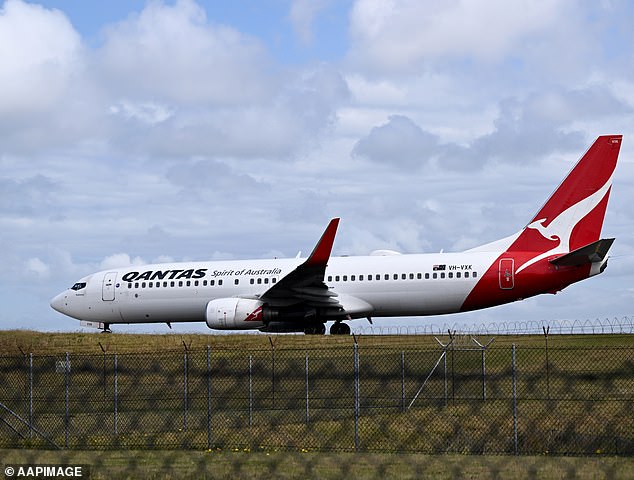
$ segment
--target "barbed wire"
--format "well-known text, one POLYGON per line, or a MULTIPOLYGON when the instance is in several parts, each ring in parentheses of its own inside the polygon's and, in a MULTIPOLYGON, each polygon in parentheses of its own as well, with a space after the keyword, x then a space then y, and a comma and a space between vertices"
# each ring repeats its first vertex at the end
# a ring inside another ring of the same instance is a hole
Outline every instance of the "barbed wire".
POLYGON ((450 331, 460 334, 479 335, 509 335, 542 334, 544 328, 549 328, 551 334, 634 334, 634 316, 624 316, 622 317, 586 319, 582 320, 576 319, 524 320, 519 321, 485 322, 474 323, 460 322, 449 322, 409 326, 397 325, 393 326, 359 325, 352 324, 351 329, 354 334, 361 335, 442 335, 450 331))

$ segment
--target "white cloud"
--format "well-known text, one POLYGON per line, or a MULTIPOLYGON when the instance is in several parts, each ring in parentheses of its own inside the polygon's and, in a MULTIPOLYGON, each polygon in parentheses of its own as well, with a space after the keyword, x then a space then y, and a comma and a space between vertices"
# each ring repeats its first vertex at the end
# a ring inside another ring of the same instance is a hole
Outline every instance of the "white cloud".
POLYGON ((104 270, 135 265, 143 265, 147 263, 139 257, 131 258, 129 254, 125 253, 117 253, 109 256, 103 259, 100 264, 100 270, 104 270))
POLYGON ((353 59, 372 69, 403 71, 417 71, 425 60, 442 60, 448 57, 471 58, 488 62, 497 62, 506 56, 528 36, 537 34, 565 20, 564 13, 567 0, 548 0, 537 2, 526 0, 507 1, 499 0, 483 2, 476 0, 458 0, 450 2, 423 2, 416 0, 358 0, 352 9, 350 29, 353 41, 352 54, 353 59))
POLYGON ((312 24, 316 16, 330 4, 333 0, 292 0, 291 7, 289 14, 289 18, 293 26, 295 33, 304 45, 312 44, 314 39, 312 28, 312 24))
POLYGON ((25 115, 41 113, 60 106, 61 100, 71 87, 75 70, 82 54, 81 39, 63 13, 57 10, 48 10, 38 5, 26 3, 20 0, 7 0, 0 11, 0 115, 25 115))
POLYGON ((105 31, 105 42, 99 53, 97 67, 112 90, 122 96, 158 100, 195 105, 202 103, 224 105, 248 102, 259 102, 269 94, 271 81, 267 77, 268 55, 263 45, 255 38, 242 33, 233 28, 208 21, 205 10, 191 0, 179 0, 173 5, 167 5, 162 2, 151 2, 137 15, 132 15, 126 20, 110 26, 105 31))
POLYGON ((45 279, 50 276, 50 267, 41 260, 36 257, 35 258, 31 258, 27 260, 26 264, 26 268, 29 272, 33 273, 39 277, 45 279))

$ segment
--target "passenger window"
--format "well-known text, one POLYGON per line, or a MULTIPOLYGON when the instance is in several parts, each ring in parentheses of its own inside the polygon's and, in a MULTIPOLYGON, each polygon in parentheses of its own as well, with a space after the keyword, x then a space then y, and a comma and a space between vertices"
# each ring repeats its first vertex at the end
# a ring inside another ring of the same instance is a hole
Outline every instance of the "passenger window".
POLYGON ((170 284, 171 287, 174 287, 175 286, 175 282, 173 281, 171 281, 170 284))
POLYGON ((257 279, 257 284, 260 285, 262 283, 262 279, 260 278, 257 279))
POLYGON ((433 274, 433 279, 437 279, 438 277, 437 273, 435 271, 433 274))
POLYGON ((429 273, 425 273, 425 279, 429 279, 430 278, 430 274, 429 273))
POLYGON ((457 272, 456 274, 456 278, 461 278, 461 272, 457 272))
POLYGON ((131 289, 132 287, 132 283, 128 283, 128 288, 131 289))
POLYGON ((414 275, 415 274, 411 273, 409 275, 410 280, 413 280, 414 279, 414 275))
POLYGON ((342 277, 343 281, 347 281, 347 275, 345 275, 342 277))
POLYGON ((239 279, 236 278, 234 281, 234 283, 235 285, 239 285, 239 279))
POLYGON ((443 279, 445 278, 445 273, 443 272, 440 274, 440 278, 443 279))
POLYGON ((453 272, 449 272, 448 274, 448 278, 453 278, 453 272))
POLYGON ((199 281, 197 280, 195 281, 194 282, 194 286, 197 286, 195 287, 199 286, 199 281))
POLYGON ((215 280, 210 280, 210 286, 214 286, 215 284, 215 280))
POLYGON ((473 278, 476 278, 477 276, 477 272, 473 272, 472 275, 473 278))
POLYGON ((385 280, 389 280, 389 274, 384 274, 384 278, 385 280))
POLYGON ((393 274, 393 278, 394 280, 398 280, 398 274, 393 274))
POLYGON ((376 281, 380 280, 380 275, 378 274, 375 275, 375 280, 378 280, 376 281))
POLYGON ((351 281, 355 281, 355 277, 356 279, 355 275, 352 275, 351 277, 351 281))
POLYGON ((182 287, 183 285, 183 281, 179 281, 178 284, 179 287, 182 287))
POLYGON ((139 288, 139 284, 137 281, 135 284, 135 288, 139 288))
POLYGON ((332 282, 332 278, 333 279, 332 275, 329 275, 328 278, 328 282, 332 282))
POLYGON ((407 279, 407 275, 406 274, 402 274, 401 277, 402 280, 406 280, 407 279))
POLYGON ((207 280, 203 280, 203 286, 207 286, 208 282, 207 284, 207 280))
POLYGON ((272 283, 276 283, 276 278, 274 278, 276 277, 272 278, 272 283))
POLYGON ((223 280, 221 279, 218 280, 218 285, 221 286, 223 285, 223 280))
POLYGON ((268 284, 269 283, 269 279, 268 278, 264 278, 264 284, 268 284))
POLYGON ((340 277, 338 274, 336 277, 335 275, 335 280, 336 282, 340 281, 340 277))
POLYGON ((189 280, 186 281, 186 286, 189 287, 191 286, 191 281, 189 280))
POLYGON ((363 281, 364 280, 364 276, 362 275, 360 275, 359 278, 360 281, 363 281))
POLYGON ((372 281, 372 275, 368 275, 368 281, 372 281))

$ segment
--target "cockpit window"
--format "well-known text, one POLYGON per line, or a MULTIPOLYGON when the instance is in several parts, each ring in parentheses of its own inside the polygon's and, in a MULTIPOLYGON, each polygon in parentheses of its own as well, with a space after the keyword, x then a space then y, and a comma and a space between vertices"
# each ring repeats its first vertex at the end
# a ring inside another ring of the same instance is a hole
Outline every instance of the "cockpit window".
POLYGON ((77 291, 82 289, 86 287, 86 283, 84 282, 77 282, 79 283, 75 283, 71 288, 71 290, 73 290, 77 291))

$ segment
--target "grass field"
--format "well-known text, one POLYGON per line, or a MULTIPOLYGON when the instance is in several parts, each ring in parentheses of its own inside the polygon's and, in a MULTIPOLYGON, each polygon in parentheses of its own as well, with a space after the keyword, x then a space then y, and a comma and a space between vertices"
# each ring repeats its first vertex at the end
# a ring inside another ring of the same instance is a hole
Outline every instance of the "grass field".
MULTIPOLYGON (((25 353, 32 353, 41 355, 65 353, 100 354, 105 350, 110 353, 149 352, 176 350, 183 350, 185 345, 191 349, 210 347, 214 349, 267 350, 273 346, 277 349, 314 349, 333 347, 351 346, 356 339, 351 336, 264 335, 234 334, 226 335, 204 334, 138 334, 116 333, 109 334, 93 333, 47 333, 24 330, 0 330, 0 355, 17 355, 25 353)), ((549 346, 555 348, 634 346, 634 335, 550 335, 549 346)), ((360 346, 374 347, 423 348, 435 348, 439 346, 433 335, 370 335, 355 337, 360 346)), ((544 347, 546 338, 542 335, 506 335, 502 336, 475 336, 483 345, 493 338, 492 346, 509 346, 514 343, 519 347, 544 347)), ((456 345, 476 347, 470 336, 458 335, 455 341, 456 345)), ((449 342, 448 334, 437 338, 445 344, 449 342)))
POLYGON ((614 457, 488 456, 354 453, 277 452, 257 453, 232 452, 158 451, 115 451, 97 452, 74 451, 64 452, 21 450, 0 450, 0 464, 76 464, 89 465, 91 480, 118 479, 248 479, 253 478, 300 479, 335 479, 352 478, 356 480, 417 479, 478 479, 557 480, 561 479, 622 480, 634 478, 634 459, 614 457))
MULTIPOLYGON (((409 412, 401 408, 413 399, 442 351, 433 336, 365 336, 359 337, 279 335, 206 335, 54 334, 23 331, 0 331, 0 354, 7 362, 0 369, 0 387, 24 417, 27 386, 24 370, 25 354, 34 353, 35 419, 63 447, 65 430, 71 451, 30 450, 28 445, 49 448, 46 442, 23 442, 24 450, 9 450, 13 437, 0 429, 0 463, 79 463, 92 465, 92 478, 339 478, 353 476, 363 478, 634 478, 634 459, 612 456, 634 448, 634 335, 551 335, 547 371, 544 336, 498 336, 486 352, 486 402, 482 397, 481 352, 470 338, 455 337, 456 352, 447 350, 445 376, 441 375, 442 363, 426 381, 423 393, 409 412), (511 399, 511 343, 517 346, 518 379, 517 383, 520 453, 542 453, 538 456, 454 455, 458 453, 512 452, 513 410, 511 399), (213 449, 206 452, 208 417, 206 347, 213 353, 213 449), (49 367, 69 352, 74 367, 69 377, 67 402, 71 413, 64 427, 64 377, 49 367), (358 341, 361 397, 358 422, 354 423, 353 341, 358 341), (118 353, 117 414, 113 417, 113 353, 118 353), (355 427, 360 430, 361 449, 353 454, 355 427), (557 453, 592 454, 589 458, 552 456, 557 453), (307 407, 307 383, 310 387, 310 422, 307 407), (310 358, 310 380, 304 373, 310 358), (418 452, 452 453, 430 456, 418 452), (111 434, 116 420, 119 434, 111 434), (187 398, 183 402, 183 381, 187 398)), ((479 343, 486 344, 491 337, 478 337, 479 343)))

